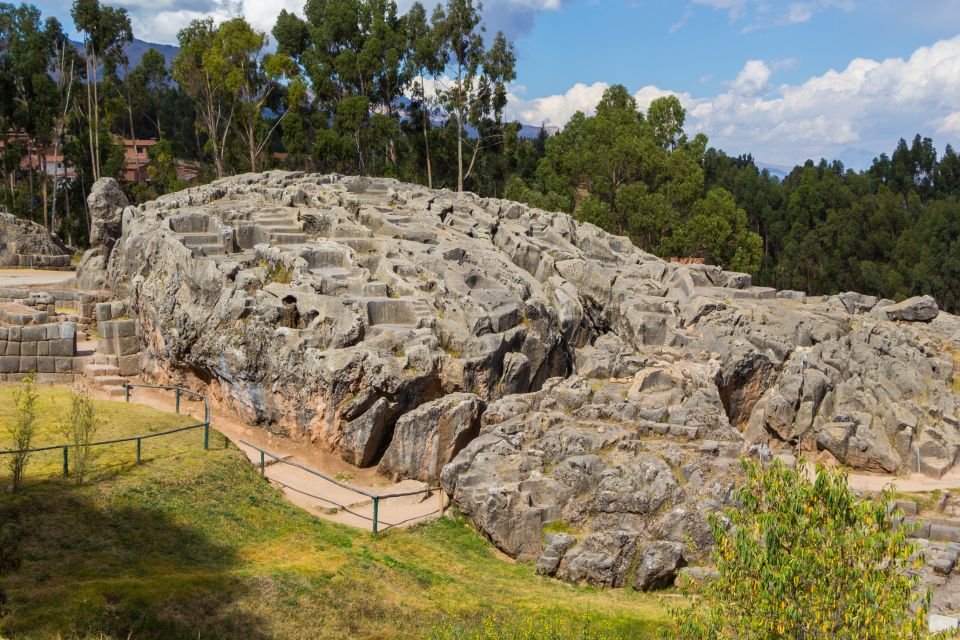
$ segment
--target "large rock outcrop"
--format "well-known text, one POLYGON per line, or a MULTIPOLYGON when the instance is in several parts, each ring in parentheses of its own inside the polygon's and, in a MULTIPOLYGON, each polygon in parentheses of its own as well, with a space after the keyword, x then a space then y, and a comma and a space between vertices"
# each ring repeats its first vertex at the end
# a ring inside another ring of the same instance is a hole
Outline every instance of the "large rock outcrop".
POLYGON ((146 362, 156 375, 203 384, 254 424, 315 443, 360 466, 376 465, 392 478, 440 479, 459 507, 503 552, 536 563, 539 571, 568 580, 645 589, 666 585, 680 568, 703 559, 711 546, 707 517, 728 501, 745 452, 817 452, 858 468, 901 473, 916 468, 936 476, 954 464, 960 451, 957 386, 960 322, 923 298, 899 304, 853 293, 821 298, 751 286, 750 276, 710 266, 667 263, 596 227, 516 203, 428 189, 388 180, 275 172, 226 179, 123 210, 123 232, 110 255, 108 280, 129 299, 147 340, 146 362))
POLYGON ((24 220, 5 212, 0 212, 0 267, 60 268, 69 266, 71 250, 56 236, 47 231, 43 226, 28 220, 24 220))
POLYGON ((91 248, 85 252, 77 269, 77 280, 80 288, 96 290, 105 288, 110 284, 107 279, 107 265, 113 246, 122 233, 122 215, 124 210, 130 204, 117 181, 112 178, 101 178, 94 183, 87 199, 87 203, 91 218, 90 244, 91 248))

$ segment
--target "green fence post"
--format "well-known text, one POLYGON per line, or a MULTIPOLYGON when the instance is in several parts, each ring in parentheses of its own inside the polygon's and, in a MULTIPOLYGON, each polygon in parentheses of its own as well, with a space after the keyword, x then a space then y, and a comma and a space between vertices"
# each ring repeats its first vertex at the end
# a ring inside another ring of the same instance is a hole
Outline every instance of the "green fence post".
POLYGON ((265 455, 263 451, 260 451, 260 468, 262 477, 265 477, 265 455))
POLYGON ((373 501, 373 507, 372 530, 375 536, 378 532, 378 506, 379 498, 374 496, 373 501))
POLYGON ((64 445, 63 450, 63 476, 66 478, 69 472, 69 447, 64 445))
POLYGON ((136 464, 139 465, 141 464, 141 438, 137 438, 136 443, 136 464))
POLYGON ((208 401, 204 396, 204 408, 205 412, 204 429, 204 440, 203 444, 204 450, 209 450, 209 439, 210 419, 210 415, 208 401))
POLYGON ((125 393, 125 400, 128 404, 129 403, 130 397, 130 387, 129 383, 125 383, 124 385, 125 393))
POLYGON ((178 415, 180 412, 180 408, 181 390, 178 386, 175 389, 175 410, 178 415))

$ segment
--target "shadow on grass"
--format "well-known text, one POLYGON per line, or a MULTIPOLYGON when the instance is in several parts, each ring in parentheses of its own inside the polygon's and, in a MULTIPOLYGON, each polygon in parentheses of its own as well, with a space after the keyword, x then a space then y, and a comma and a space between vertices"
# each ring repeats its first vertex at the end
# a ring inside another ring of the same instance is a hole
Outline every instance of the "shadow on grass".
POLYGON ((185 638, 232 638, 267 639, 260 620, 236 610, 235 601, 249 593, 250 583, 230 573, 239 563, 234 550, 176 521, 159 509, 145 508, 129 498, 103 499, 96 485, 77 487, 51 481, 48 486, 34 486, 21 495, 0 494, 0 634, 16 638, 185 638))

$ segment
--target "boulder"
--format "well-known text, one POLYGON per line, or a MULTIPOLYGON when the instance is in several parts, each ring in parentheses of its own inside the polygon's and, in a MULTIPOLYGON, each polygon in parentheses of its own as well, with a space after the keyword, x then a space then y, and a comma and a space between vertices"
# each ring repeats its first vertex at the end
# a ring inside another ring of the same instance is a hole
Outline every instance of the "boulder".
POLYGON ((484 404, 481 398, 472 393, 454 393, 422 405, 404 415, 397 421, 391 441, 378 466, 378 471, 394 479, 412 478, 430 482, 438 480, 442 468, 479 433, 480 419, 484 404))
POLYGON ((634 578, 633 587, 638 590, 646 591, 668 587, 674 583, 678 569, 684 566, 683 551, 683 545, 677 542, 665 541, 657 541, 644 548, 638 555, 636 572, 634 578))
POLYGON ((122 236, 122 218, 125 208, 129 206, 129 201, 116 180, 112 178, 101 178, 94 183, 87 198, 87 203, 91 218, 90 244, 91 248, 85 252, 77 269, 77 279, 79 288, 95 290, 105 289, 109 286, 107 268, 110 254, 115 242, 122 236))
POLYGON ((928 322, 936 318, 939 314, 939 309, 935 300, 930 296, 926 295, 922 296, 909 298, 901 302, 884 307, 883 309, 888 319, 909 322, 928 322))

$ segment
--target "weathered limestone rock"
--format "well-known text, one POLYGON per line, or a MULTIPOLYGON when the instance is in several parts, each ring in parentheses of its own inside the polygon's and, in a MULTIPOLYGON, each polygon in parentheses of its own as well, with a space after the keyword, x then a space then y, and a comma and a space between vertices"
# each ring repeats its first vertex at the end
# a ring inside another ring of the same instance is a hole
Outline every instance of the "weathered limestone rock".
POLYGON ((0 212, 0 267, 31 267, 36 268, 67 267, 70 263, 70 250, 57 236, 46 231, 44 227, 31 221, 20 219, 8 213, 0 212))
POLYGON ((482 399, 472 393, 453 393, 434 401, 426 403, 407 413, 397 421, 391 442, 377 468, 385 475, 398 479, 410 477, 426 481, 437 481, 442 468, 479 433, 480 419, 484 406, 482 399))
POLYGON ((921 296, 907 299, 899 303, 890 305, 883 308, 886 315, 890 320, 898 320, 912 322, 928 322, 936 318, 939 313, 939 310, 935 300, 930 296, 921 296))
POLYGON ((460 510, 504 552, 562 580, 645 589, 668 585, 682 565, 706 562, 713 542, 707 518, 730 501, 742 455, 789 459, 799 447, 805 455, 831 457, 857 468, 900 473, 914 469, 919 449, 924 473, 941 474, 960 457, 960 403, 955 388, 960 321, 928 300, 896 304, 853 293, 823 298, 753 286, 750 277, 713 266, 667 263, 589 224, 512 202, 422 188, 392 180, 273 172, 232 177, 123 210, 123 232, 110 254, 106 281, 125 296, 142 332, 146 373, 200 385, 252 423, 306 441, 395 478, 439 479, 460 510))
POLYGON ((633 585, 635 589, 645 591, 664 588, 672 585, 680 568, 685 565, 683 557, 683 545, 677 542, 658 541, 643 549, 638 556, 638 564, 633 585))
POLYGON ((95 290, 104 289, 110 284, 107 280, 107 264, 115 242, 120 238, 122 231, 122 215, 125 208, 129 206, 129 202, 116 180, 112 178, 101 178, 95 182, 87 199, 88 207, 91 217, 90 248, 85 252, 77 269, 77 279, 79 288, 95 290))

